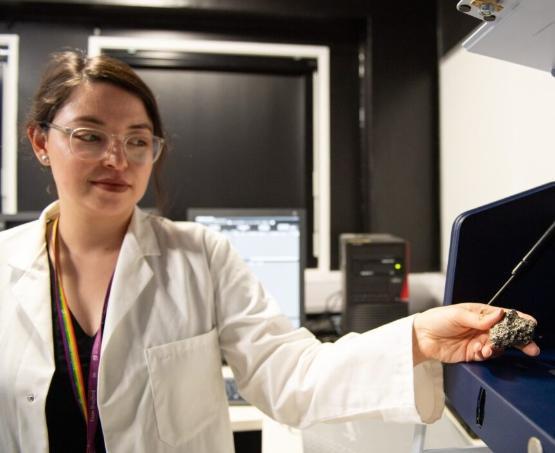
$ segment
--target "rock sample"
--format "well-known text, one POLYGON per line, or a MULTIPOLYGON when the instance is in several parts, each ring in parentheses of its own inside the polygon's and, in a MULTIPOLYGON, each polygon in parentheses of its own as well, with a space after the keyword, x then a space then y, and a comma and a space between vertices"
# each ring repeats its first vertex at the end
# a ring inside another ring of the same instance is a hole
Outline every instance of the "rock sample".
POLYGON ((518 316, 517 310, 508 310, 502 320, 490 329, 489 338, 495 348, 505 348, 513 346, 524 345, 530 343, 533 339, 536 323, 532 321, 518 316))

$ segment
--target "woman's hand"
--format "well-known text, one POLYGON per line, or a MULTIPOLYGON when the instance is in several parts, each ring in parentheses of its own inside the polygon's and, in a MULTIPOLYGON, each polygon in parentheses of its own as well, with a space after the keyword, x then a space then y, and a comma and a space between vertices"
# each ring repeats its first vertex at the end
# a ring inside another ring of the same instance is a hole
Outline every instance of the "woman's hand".
MULTIPOLYGON (((413 324, 413 356, 415 365, 427 359, 435 359, 445 363, 452 363, 464 361, 480 361, 490 358, 497 352, 492 346, 488 339, 490 329, 504 317, 504 309, 478 303, 460 303, 431 309, 416 315, 413 324)), ((526 354, 532 356, 538 355, 540 351, 536 343, 532 342, 519 348, 526 354)), ((530 316, 519 312, 520 316, 536 321, 530 316)))

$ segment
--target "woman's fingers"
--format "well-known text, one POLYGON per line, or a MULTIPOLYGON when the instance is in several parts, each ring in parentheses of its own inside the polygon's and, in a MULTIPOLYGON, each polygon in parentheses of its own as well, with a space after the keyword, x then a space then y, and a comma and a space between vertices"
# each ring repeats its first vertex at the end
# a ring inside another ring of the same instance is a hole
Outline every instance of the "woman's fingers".
POLYGON ((524 353, 530 356, 535 356, 539 355, 540 351, 540 349, 536 343, 535 342, 531 342, 523 346, 515 346, 519 349, 524 353))
POLYGON ((476 361, 481 361, 485 360, 485 357, 483 353, 483 348, 482 344, 477 342, 474 346, 474 355, 473 360, 476 361))
MULTIPOLYGON (((448 363, 473 360, 480 361, 489 359, 502 354, 503 350, 495 347, 489 339, 490 329, 502 320, 506 313, 505 309, 478 303, 462 303, 449 306, 431 309, 416 316, 413 323, 415 339, 415 363, 419 363, 419 361, 432 358, 448 363)), ((531 357, 539 354, 539 348, 534 342, 518 348, 531 357)), ((535 321, 531 315, 522 314, 523 318, 535 321)))
POLYGON ((517 312, 519 316, 520 317, 525 319, 530 320, 537 324, 537 320, 533 317, 532 316, 525 313, 523 313, 519 311, 517 311, 517 312))
POLYGON ((493 355, 493 349, 491 343, 487 342, 482 349, 482 355, 484 358, 485 359, 491 358, 493 355))

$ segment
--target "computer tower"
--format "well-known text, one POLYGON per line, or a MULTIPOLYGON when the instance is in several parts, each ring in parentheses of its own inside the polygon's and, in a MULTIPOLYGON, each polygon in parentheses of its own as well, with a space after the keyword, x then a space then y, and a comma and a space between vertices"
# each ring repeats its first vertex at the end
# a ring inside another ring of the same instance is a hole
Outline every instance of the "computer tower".
POLYGON ((342 333, 353 332, 363 332, 408 315, 408 246, 406 240, 387 234, 340 234, 340 256, 342 279, 343 307, 342 314, 342 333))

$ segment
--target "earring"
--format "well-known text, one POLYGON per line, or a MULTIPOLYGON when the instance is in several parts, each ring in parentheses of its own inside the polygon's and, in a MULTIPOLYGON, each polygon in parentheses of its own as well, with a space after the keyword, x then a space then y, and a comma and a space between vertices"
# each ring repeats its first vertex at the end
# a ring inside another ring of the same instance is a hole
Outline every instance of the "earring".
POLYGON ((44 154, 40 157, 43 164, 48 164, 49 162, 49 157, 45 154, 44 154))

